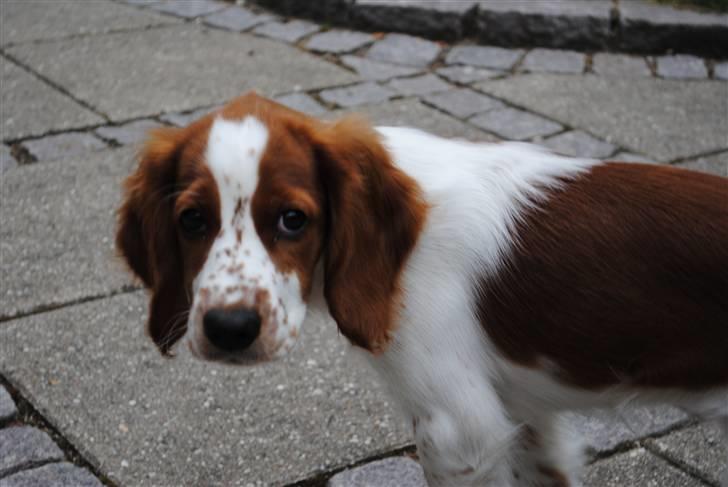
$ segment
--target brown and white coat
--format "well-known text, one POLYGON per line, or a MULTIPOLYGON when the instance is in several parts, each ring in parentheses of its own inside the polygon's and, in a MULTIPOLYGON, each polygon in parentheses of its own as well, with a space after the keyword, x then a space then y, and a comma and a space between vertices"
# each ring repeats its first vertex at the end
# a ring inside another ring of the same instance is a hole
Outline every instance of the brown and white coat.
POLYGON ((331 314, 344 336, 370 359, 413 424, 416 442, 430 486, 507 486, 578 485, 578 453, 557 424, 560 411, 665 400, 728 427, 728 179, 668 167, 567 158, 523 143, 480 144, 446 139, 408 128, 373 128, 355 117, 326 124, 249 93, 185 128, 154 131, 141 155, 139 168, 126 182, 126 198, 121 210, 117 244, 132 269, 151 290, 149 332, 164 354, 180 339, 198 358, 244 364, 278 358, 293 348, 308 311, 315 307, 331 314))

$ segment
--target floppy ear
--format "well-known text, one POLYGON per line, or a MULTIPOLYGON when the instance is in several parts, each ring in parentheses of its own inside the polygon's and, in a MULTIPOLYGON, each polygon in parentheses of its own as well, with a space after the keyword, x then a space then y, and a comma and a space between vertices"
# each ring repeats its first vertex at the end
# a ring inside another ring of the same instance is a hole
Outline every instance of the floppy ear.
POLYGON ((319 129, 318 140, 315 144, 320 177, 326 190, 328 211, 327 236, 324 251, 324 292, 330 311, 342 333, 354 344, 375 353, 383 351, 390 338, 398 300, 399 277, 406 261, 414 246, 425 219, 426 207, 416 182, 394 166, 378 135, 366 121, 350 117, 319 129))
POLYGON ((148 328, 149 334, 163 354, 168 354, 171 347, 185 332, 186 314, 190 306, 184 282, 182 265, 173 216, 173 211, 178 149, 181 141, 181 130, 166 128, 153 131, 141 152, 138 169, 124 182, 124 201, 118 212, 118 224, 116 242, 117 247, 131 269, 153 293, 150 302, 148 328))

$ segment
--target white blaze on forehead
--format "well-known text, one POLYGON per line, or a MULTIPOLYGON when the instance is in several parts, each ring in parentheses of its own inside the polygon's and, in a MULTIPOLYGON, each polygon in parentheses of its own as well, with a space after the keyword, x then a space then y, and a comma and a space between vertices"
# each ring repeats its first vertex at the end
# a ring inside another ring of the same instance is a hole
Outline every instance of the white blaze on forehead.
POLYGON ((256 309, 263 320, 259 342, 256 355, 274 355, 277 350, 283 353, 292 347, 305 311, 305 304, 301 297, 299 280, 295 273, 283 274, 277 270, 256 230, 251 211, 251 200, 258 184, 260 163, 269 139, 268 128, 255 117, 249 116, 240 121, 216 118, 211 129, 206 150, 206 161, 216 182, 220 198, 220 231, 209 251, 205 264, 193 283, 194 294, 190 328, 201 325, 202 316, 207 309, 233 304, 237 304, 256 309))

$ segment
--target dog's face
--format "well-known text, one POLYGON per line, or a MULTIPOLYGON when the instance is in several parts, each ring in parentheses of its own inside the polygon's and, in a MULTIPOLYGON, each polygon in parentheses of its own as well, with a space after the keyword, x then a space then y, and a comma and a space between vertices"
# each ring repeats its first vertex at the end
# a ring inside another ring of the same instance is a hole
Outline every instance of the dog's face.
POLYGON ((326 125, 254 95, 247 95, 184 129, 163 129, 153 133, 141 155, 139 169, 126 181, 126 199, 121 209, 117 244, 132 269, 152 291, 149 322, 150 335, 165 354, 181 337, 199 358, 236 363, 252 363, 280 357, 293 348, 305 317, 316 268, 321 260, 327 303, 343 334, 356 344, 373 351, 381 350, 388 339, 392 321, 391 303, 399 270, 419 231, 415 190, 405 176, 395 171, 372 129, 355 120, 326 125))

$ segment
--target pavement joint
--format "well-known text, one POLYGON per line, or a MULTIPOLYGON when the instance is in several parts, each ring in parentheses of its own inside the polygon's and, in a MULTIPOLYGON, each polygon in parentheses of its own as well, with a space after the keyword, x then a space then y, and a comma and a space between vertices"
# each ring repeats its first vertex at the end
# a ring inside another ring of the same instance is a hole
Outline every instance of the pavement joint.
MULTIPOLYGON (((40 430, 49 435, 51 439, 60 449, 63 453, 66 461, 69 461, 75 465, 89 471, 104 485, 108 487, 118 487, 114 483, 89 461, 83 457, 77 448, 66 438, 60 432, 55 426, 42 415, 24 395, 18 387, 10 381, 0 372, 0 388, 5 388, 10 395, 18 410, 16 416, 8 422, 0 424, 0 428, 11 426, 28 426, 40 430)), ((53 463, 63 462, 64 459, 56 460, 32 462, 26 463, 0 476, 0 478, 6 478, 17 472, 36 468, 53 463)))
POLYGON ((676 468, 699 481, 712 487, 722 487, 720 484, 704 477, 702 473, 692 466, 675 458, 671 455, 665 453, 645 439, 645 440, 640 441, 640 446, 649 452, 676 468))
POLYGON ((5 48, 0 48, 0 54, 7 60, 13 63, 18 67, 47 85, 57 91, 69 98, 74 102, 101 117, 108 122, 110 121, 110 117, 106 114, 100 111, 85 101, 76 97, 65 88, 49 78, 36 72, 30 67, 13 56, 6 52, 5 48))
POLYGON ((133 293, 143 289, 141 286, 133 285, 129 285, 110 292, 86 296, 76 299, 65 301, 61 303, 45 304, 37 306, 29 310, 13 314, 0 314, 0 324, 27 317, 41 314, 90 302, 101 300, 120 295, 133 293))

